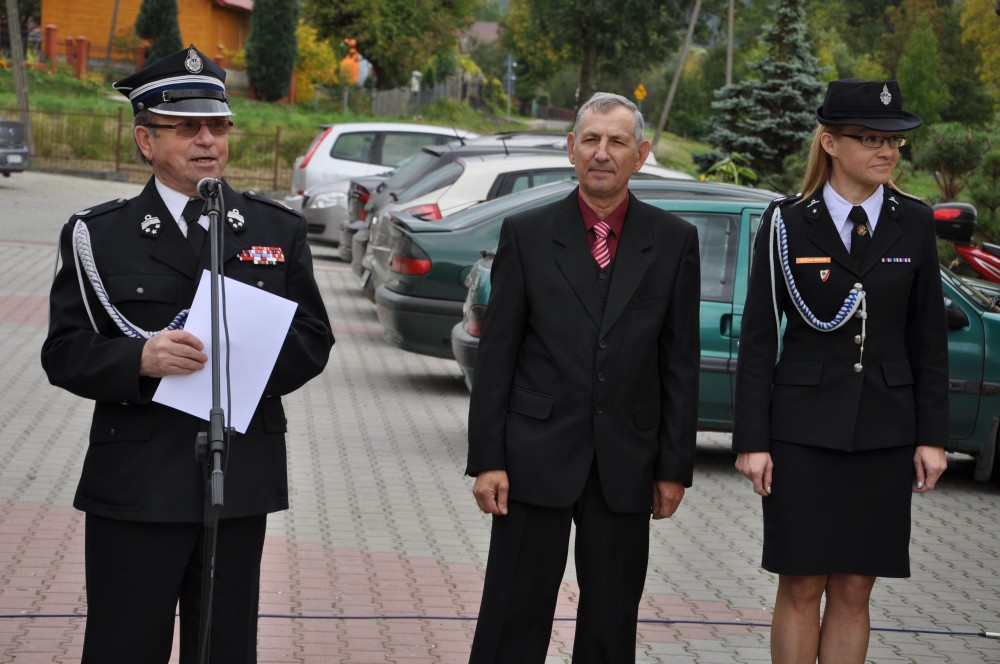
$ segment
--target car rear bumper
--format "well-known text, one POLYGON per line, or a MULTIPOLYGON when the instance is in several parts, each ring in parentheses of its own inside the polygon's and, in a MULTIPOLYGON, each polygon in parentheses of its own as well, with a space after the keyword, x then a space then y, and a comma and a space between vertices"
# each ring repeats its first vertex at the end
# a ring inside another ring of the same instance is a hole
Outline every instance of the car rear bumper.
POLYGON ((471 335, 465 330, 461 322, 452 327, 451 338, 451 344, 452 352, 462 372, 466 385, 472 391, 474 369, 478 351, 479 338, 471 335))
POLYGON ((391 290, 384 283, 375 290, 375 300, 378 319, 384 330, 384 338, 394 345, 408 351, 444 358, 452 358, 451 332, 454 325, 462 320, 462 302, 418 297, 401 294, 391 290))

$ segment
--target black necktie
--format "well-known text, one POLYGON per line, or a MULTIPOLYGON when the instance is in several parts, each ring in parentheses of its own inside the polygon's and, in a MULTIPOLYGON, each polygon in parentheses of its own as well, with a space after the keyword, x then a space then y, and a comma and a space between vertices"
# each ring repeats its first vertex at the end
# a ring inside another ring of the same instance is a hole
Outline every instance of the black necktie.
POLYGON ((182 215, 188 225, 187 238, 196 254, 200 256, 204 240, 207 234, 203 227, 198 223, 205 201, 198 199, 192 199, 185 205, 182 215))
POLYGON ((852 234, 850 255, 859 265, 863 262, 868 249, 871 243, 871 234, 867 215, 861 206, 854 206, 849 213, 848 218, 854 223, 852 234))

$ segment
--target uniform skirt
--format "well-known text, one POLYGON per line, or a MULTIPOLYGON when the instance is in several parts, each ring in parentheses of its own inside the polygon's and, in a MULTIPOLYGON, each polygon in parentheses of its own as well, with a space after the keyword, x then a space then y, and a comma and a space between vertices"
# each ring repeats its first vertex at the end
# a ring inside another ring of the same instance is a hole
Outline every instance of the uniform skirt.
POLYGON ((885 577, 909 577, 910 504, 914 477, 913 447, 903 447, 855 452, 847 452, 772 441, 773 474, 771 495, 762 499, 764 520, 763 568, 773 573, 793 575, 818 575, 846 573, 885 577))

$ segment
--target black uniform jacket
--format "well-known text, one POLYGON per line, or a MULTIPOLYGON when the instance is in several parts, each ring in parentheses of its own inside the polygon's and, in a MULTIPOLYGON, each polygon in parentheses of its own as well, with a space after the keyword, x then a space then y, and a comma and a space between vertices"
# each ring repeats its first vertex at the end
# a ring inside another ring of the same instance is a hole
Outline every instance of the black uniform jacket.
MULTIPOLYGON (((114 201, 75 214, 63 228, 60 239, 61 265, 51 291, 49 332, 42 349, 42 363, 51 383, 95 402, 89 445, 74 503, 78 509, 109 518, 153 522, 200 522, 204 511, 202 465, 195 458, 195 435, 206 422, 151 400, 159 380, 138 375, 144 340, 126 337, 113 323, 87 283, 88 298, 99 332, 95 332, 84 307, 73 256, 71 233, 78 218, 88 226, 96 265, 111 301, 129 321, 148 331, 160 330, 192 302, 202 271, 210 266, 209 239, 198 259, 167 209, 151 179, 140 195, 132 199, 114 201)), ((288 508, 285 440, 286 422, 280 396, 294 391, 323 370, 334 340, 325 308, 314 277, 303 217, 250 191, 241 195, 225 185, 223 194, 229 222, 224 221, 223 266, 227 276, 297 302, 298 308, 261 401, 245 434, 234 433, 228 449, 223 517, 258 515, 288 508), (255 246, 281 248, 285 262, 268 265, 239 260, 240 253, 255 246)))
POLYGON ((470 408, 468 474, 500 468, 508 471, 511 499, 541 506, 567 507, 580 496, 596 454, 603 495, 614 511, 638 513, 650 510, 654 478, 691 484, 697 419, 697 378, 699 363, 699 255, 696 229, 686 221, 631 197, 615 259, 606 305, 602 312, 596 264, 591 255, 576 190, 564 200, 508 218, 504 222, 492 272, 492 290, 479 348, 470 408))
POLYGON ((775 201, 765 212, 757 236, 745 310, 740 333, 735 399, 733 450, 739 452, 768 451, 773 440, 847 451, 918 445, 944 445, 947 441, 948 378, 945 315, 931 208, 886 187, 884 201, 863 265, 855 265, 837 232, 821 195, 775 201), (777 302, 786 324, 779 361, 775 363, 777 346, 767 246, 771 216, 778 205, 787 228, 789 264, 801 297, 820 321, 832 321, 854 284, 861 283, 867 295, 867 325, 863 359, 859 357, 860 318, 854 317, 838 330, 821 333, 806 324, 790 298, 774 250, 777 302))

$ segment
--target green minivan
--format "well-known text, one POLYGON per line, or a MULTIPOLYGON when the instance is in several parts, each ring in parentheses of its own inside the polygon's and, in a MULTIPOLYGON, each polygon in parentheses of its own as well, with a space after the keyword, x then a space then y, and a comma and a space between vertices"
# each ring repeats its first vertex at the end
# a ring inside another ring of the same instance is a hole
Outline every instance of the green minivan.
MULTIPOLYGON (((700 313, 701 355, 699 429, 729 431, 732 427, 732 405, 738 341, 749 272, 752 242, 766 204, 752 195, 742 202, 730 199, 710 200, 649 200, 651 204, 671 211, 698 226, 702 266, 702 297, 700 313)), ((941 267, 941 275, 948 326, 950 391, 949 450, 970 454, 976 458, 975 478, 1000 480, 1000 456, 997 452, 1000 417, 1000 308, 997 294, 970 282, 941 267)), ((479 331, 489 297, 492 253, 486 251, 467 276, 468 291, 463 310, 463 320, 452 328, 452 349, 468 385, 472 389, 479 331)))

